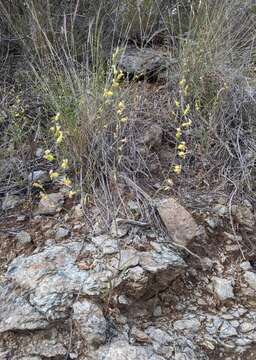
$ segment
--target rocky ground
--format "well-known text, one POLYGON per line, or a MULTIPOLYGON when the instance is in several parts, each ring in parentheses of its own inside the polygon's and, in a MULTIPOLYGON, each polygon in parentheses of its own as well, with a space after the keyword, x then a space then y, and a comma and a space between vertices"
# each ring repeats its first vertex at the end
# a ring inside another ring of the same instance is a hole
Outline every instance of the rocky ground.
MULTIPOLYGON (((100 213, 93 209, 95 215, 93 230, 88 231, 88 223, 79 204, 66 209, 62 193, 52 193, 48 199, 41 201, 32 214, 18 207, 18 198, 6 197, 1 205, 4 211, 0 228, 0 255, 1 261, 0 276, 0 359, 21 359, 26 360, 55 359, 108 360, 142 360, 255 359, 256 350, 256 266, 251 249, 255 241, 255 216, 249 203, 229 207, 223 200, 209 205, 209 211, 187 210, 176 200, 169 198, 155 204, 156 211, 166 228, 166 234, 156 230, 152 224, 135 220, 116 219, 107 233, 96 220, 100 213), (230 225, 232 219, 233 233, 230 225)), ((136 212, 136 202, 130 202, 129 206, 136 212)))

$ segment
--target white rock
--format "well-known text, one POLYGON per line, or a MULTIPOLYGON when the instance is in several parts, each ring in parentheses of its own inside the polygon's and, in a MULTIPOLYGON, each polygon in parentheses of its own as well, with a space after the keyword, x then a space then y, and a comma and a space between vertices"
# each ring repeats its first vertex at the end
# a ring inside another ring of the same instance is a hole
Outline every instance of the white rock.
POLYGON ((43 156, 44 150, 41 148, 37 148, 36 150, 36 154, 35 154, 37 158, 39 158, 43 156))
POLYGON ((240 264, 240 268, 245 271, 251 270, 252 268, 252 267, 249 261, 245 261, 240 264))
POLYGON ((255 323, 247 322, 243 322, 240 326, 240 331, 244 333, 250 332, 251 331, 255 329, 256 328, 256 324, 255 323))
POLYGON ((222 338, 226 338, 230 337, 235 336, 237 335, 237 331, 228 321, 224 321, 219 331, 219 337, 222 338))
POLYGON ((125 236, 128 232, 128 228, 127 224, 123 224, 119 223, 120 221, 118 220, 121 220, 117 218, 117 219, 112 221, 110 232, 111 230, 111 235, 115 238, 120 238, 125 236))
POLYGON ((59 192, 60 193, 55 193, 47 194, 47 196, 46 197, 41 199, 39 203, 38 208, 35 213, 37 215, 53 215, 61 210, 62 206, 64 202, 64 196, 63 194, 59 192))
POLYGON ((21 198, 17 195, 11 195, 7 194, 4 198, 2 204, 2 210, 4 211, 12 209, 19 205, 21 202, 21 198))
POLYGON ((147 342, 149 341, 149 337, 146 333, 134 326, 133 326, 130 332, 130 335, 138 342, 147 342))
POLYGON ((28 181, 30 182, 34 181, 33 182, 39 181, 43 182, 49 180, 49 177, 47 172, 43 170, 38 170, 31 172, 28 176, 28 181))
POLYGON ((175 330, 180 330, 178 331, 186 330, 190 330, 194 332, 198 331, 200 327, 200 321, 195 318, 191 319, 184 319, 175 321, 173 325, 175 330))
POLYGON ((173 240, 177 243, 183 246, 187 246, 198 234, 198 227, 195 221, 188 211, 182 206, 173 198, 168 198, 160 203, 157 208, 157 209, 162 220, 167 229, 168 233, 173 240))
POLYGON ((161 316, 162 314, 162 309, 160 305, 159 305, 155 307, 153 313, 154 316, 157 317, 161 316))
POLYGON ((20 245, 26 245, 31 243, 31 236, 28 232, 24 231, 20 231, 22 232, 19 232, 16 236, 17 243, 20 245))
POLYGON ((256 290, 256 273, 255 273, 251 271, 246 271, 244 275, 245 281, 247 282, 251 289, 256 290))
POLYGON ((212 278, 212 282, 211 284, 213 292, 216 294, 221 301, 234 298, 233 285, 233 280, 229 280, 224 278, 214 277, 212 278))
POLYGON ((69 231, 68 229, 63 227, 59 227, 56 231, 56 232, 55 236, 57 240, 63 239, 64 238, 69 235, 69 231))
POLYGON ((73 306, 73 315, 72 317, 78 326, 82 336, 85 340, 87 344, 97 347, 105 342, 107 325, 102 311, 99 306, 85 299, 84 300, 75 302, 73 306))

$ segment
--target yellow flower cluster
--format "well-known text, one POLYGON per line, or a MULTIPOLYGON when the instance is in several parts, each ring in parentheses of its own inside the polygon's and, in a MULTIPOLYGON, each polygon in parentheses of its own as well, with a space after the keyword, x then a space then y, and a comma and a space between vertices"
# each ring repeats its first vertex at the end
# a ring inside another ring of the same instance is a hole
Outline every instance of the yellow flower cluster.
POLYGON ((107 98, 113 97, 115 88, 116 89, 119 88, 121 82, 124 78, 124 74, 122 70, 121 69, 117 69, 116 62, 117 64, 117 59, 119 55, 120 51, 118 46, 112 56, 112 68, 113 76, 110 88, 106 88, 104 91, 103 95, 106 99, 107 98))
MULTIPOLYGON (((188 117, 191 110, 191 107, 189 103, 186 103, 186 98, 188 97, 189 93, 189 86, 187 83, 185 78, 183 78, 183 79, 179 81, 179 86, 182 99, 182 101, 175 100, 175 105, 177 109, 177 111, 182 121, 179 127, 177 129, 176 127, 176 132, 175 137, 177 141, 177 153, 180 160, 182 160, 186 158, 187 152, 187 148, 186 144, 184 140, 182 140, 183 136, 183 130, 190 128, 192 124, 192 120, 188 117)), ((176 174, 180 174, 182 170, 182 165, 180 164, 175 164, 173 168, 173 170, 176 174)))
MULTIPOLYGON (((60 165, 61 173, 56 170, 52 169, 49 172, 49 178, 53 181, 58 180, 58 183, 64 186, 67 193, 71 199, 76 193, 72 188, 72 181, 65 173, 69 168, 69 163, 67 158, 61 159, 60 165)), ((61 128, 60 122, 61 118, 61 113, 58 112, 53 118, 53 126, 49 129, 53 134, 56 146, 62 143, 63 139, 63 132, 61 128)), ((46 149, 44 155, 44 159, 50 162, 56 161, 56 157, 50 149, 46 149)), ((45 192, 43 185, 39 182, 34 182, 33 187, 41 189, 40 195, 42 199, 46 199, 47 195, 45 192)))
POLYGON ((53 132, 56 144, 59 145, 63 140, 63 132, 59 123, 60 117, 60 113, 58 113, 53 117, 54 125, 49 129, 53 132))

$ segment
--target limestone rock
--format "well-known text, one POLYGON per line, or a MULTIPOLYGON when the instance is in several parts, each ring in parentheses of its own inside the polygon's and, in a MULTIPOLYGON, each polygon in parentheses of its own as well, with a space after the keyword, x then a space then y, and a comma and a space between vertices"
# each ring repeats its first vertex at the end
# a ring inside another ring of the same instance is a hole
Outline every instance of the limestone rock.
POLYGON ((134 326, 133 326, 131 330, 130 335, 135 341, 142 343, 147 342, 149 341, 149 337, 146 333, 134 326))
POLYGON ((0 306, 1 310, 0 315, 0 333, 2 333, 11 330, 28 330, 43 329, 48 327, 49 323, 45 316, 38 311, 24 298, 19 296, 15 293, 9 292, 7 288, 6 290, 2 289, 0 297, 0 306))
POLYGON ((252 211, 249 207, 243 206, 233 205, 232 208, 232 213, 235 217, 236 221, 240 224, 248 228, 248 229, 252 229, 255 225, 255 219, 254 215, 252 211))
POLYGON ((85 340, 87 344, 97 347, 105 342, 106 336, 106 321, 103 315, 102 311, 99 306, 89 301, 84 299, 85 300, 75 302, 73 306, 73 313, 72 318, 78 326, 82 336, 85 340))
POLYGON ((35 213, 37 215, 53 215, 56 213, 60 212, 61 209, 64 202, 64 196, 63 194, 59 192, 60 193, 52 193, 47 195, 46 197, 41 199, 39 203, 38 207, 35 213))
POLYGON ((5 211, 15 208, 17 206, 21 203, 21 199, 18 195, 14 195, 8 194, 4 197, 2 204, 2 210, 5 211))
POLYGON ((191 241, 197 236, 198 232, 198 227, 195 221, 188 211, 182 206, 173 198, 168 198, 160 203, 157 207, 160 216, 167 230, 169 235, 174 241, 180 245, 184 246, 188 246, 191 241))
POLYGON ((56 342, 55 339, 51 339, 47 340, 40 340, 40 342, 30 344, 27 348, 28 353, 30 353, 42 356, 44 358, 53 358, 61 356, 63 357, 67 354, 67 350, 63 345, 63 344, 56 342))
POLYGON ((147 350, 147 348, 142 346, 133 346, 131 345, 127 342, 123 340, 119 340, 115 342, 112 342, 109 346, 101 347, 96 355, 95 360, 147 360, 151 359, 150 355, 151 355, 147 350))
POLYGON ((146 130, 142 138, 141 137, 141 142, 150 148, 154 148, 160 146, 162 142, 163 132, 163 130, 161 126, 157 124, 153 124, 146 130))
POLYGON ((246 271, 244 274, 245 281, 247 282, 251 289, 256 290, 256 273, 255 273, 251 271, 246 271))
POLYGON ((231 280, 226 279, 217 277, 213 277, 212 282, 212 291, 218 296, 219 300, 223 301, 234 298, 233 285, 233 281, 231 280))
POLYGON ((121 274, 119 281, 122 292, 126 295, 130 297, 138 299, 142 296, 144 295, 148 288, 149 278, 148 274, 139 266, 135 266, 130 268, 121 274))
POLYGON ((111 225, 111 235, 115 238, 121 238, 125 236, 128 232, 128 228, 127 224, 123 224, 119 223, 119 219, 118 218, 114 220, 113 221, 111 225))
POLYGON ((38 170, 31 172, 28 176, 28 181, 31 182, 35 182, 40 181, 42 183, 50 179, 49 178, 49 177, 47 172, 43 170, 38 170))
POLYGON ((236 328, 232 326, 230 322, 226 321, 224 321, 219 331, 219 337, 223 339, 228 338, 234 336, 236 336, 238 334, 236 328))
POLYGON ((244 333, 250 332, 251 331, 255 329, 256 328, 256 324, 251 322, 243 322, 240 327, 240 331, 244 333))
POLYGON ((185 330, 189 330, 193 332, 195 332, 199 330, 201 323, 200 325, 200 321, 195 318, 191 319, 183 319, 175 321, 173 327, 174 325, 174 329, 180 331, 185 330))
POLYGON ((18 244, 24 246, 22 245, 27 245, 31 243, 31 236, 28 232, 24 231, 19 232, 16 236, 16 239, 18 244))
POLYGON ((118 243, 116 239, 113 239, 107 235, 99 235, 97 236, 92 238, 92 241, 98 248, 102 253, 104 255, 109 255, 114 254, 118 252, 118 243))
POLYGON ((172 64, 176 63, 175 59, 171 59, 168 55, 161 51, 147 48, 141 49, 134 48, 128 47, 123 53, 118 63, 118 67, 130 78, 136 76, 139 78, 146 78, 152 81, 158 79, 159 75, 169 69, 172 64))
POLYGON ((151 326, 146 329, 146 333, 149 337, 151 339, 154 351, 159 355, 163 355, 164 356, 168 355, 169 350, 172 354, 173 349, 171 345, 173 343, 173 339, 171 335, 159 328, 153 327, 155 326, 151 326))
POLYGON ((18 285, 24 292, 28 292, 29 296, 29 301, 32 306, 34 311, 37 310, 40 314, 44 314, 47 319, 52 321, 65 318, 67 315, 73 299, 74 293, 78 293, 83 285, 83 291, 95 285, 90 278, 88 283, 86 281, 89 277, 88 271, 80 271, 75 264, 76 258, 82 246, 80 243, 72 243, 66 246, 53 246, 48 248, 40 253, 36 253, 28 257, 22 256, 16 258, 10 265, 7 272, 7 278, 14 284, 18 285))
POLYGON ((64 238, 68 236, 69 235, 69 231, 68 229, 63 227, 60 227, 56 230, 55 237, 58 241, 59 240, 64 238))

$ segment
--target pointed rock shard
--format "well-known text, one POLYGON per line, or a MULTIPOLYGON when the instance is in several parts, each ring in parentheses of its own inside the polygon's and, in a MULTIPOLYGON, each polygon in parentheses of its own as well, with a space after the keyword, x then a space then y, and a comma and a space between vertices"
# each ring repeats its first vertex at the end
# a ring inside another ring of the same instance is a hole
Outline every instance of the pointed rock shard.
POLYGON ((182 206, 173 198, 169 198, 162 201, 157 207, 158 212, 166 228, 168 233, 173 240, 178 244, 183 246, 187 246, 197 235, 198 231, 198 227, 194 219, 188 211, 182 206))

